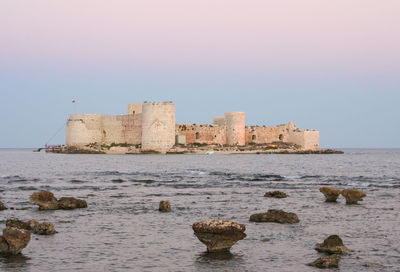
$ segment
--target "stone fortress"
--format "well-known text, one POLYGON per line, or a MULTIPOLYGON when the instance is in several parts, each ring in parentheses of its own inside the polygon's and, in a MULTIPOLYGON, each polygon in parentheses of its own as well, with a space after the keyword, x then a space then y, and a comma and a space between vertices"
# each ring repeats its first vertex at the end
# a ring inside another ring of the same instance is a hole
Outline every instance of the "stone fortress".
POLYGON ((319 150, 319 131, 313 130, 300 130, 291 122, 285 125, 273 126, 245 126, 245 112, 226 112, 224 116, 213 118, 213 124, 176 124, 175 113, 175 105, 171 102, 145 102, 141 104, 128 104, 128 114, 124 115, 80 114, 71 114, 67 122, 66 131, 66 147, 83 148, 95 144, 103 145, 118 144, 133 145, 139 147, 142 152, 153 151, 165 153, 175 146, 184 146, 192 144, 229 146, 239 146, 265 144, 277 142, 295 144, 300 150, 319 150))

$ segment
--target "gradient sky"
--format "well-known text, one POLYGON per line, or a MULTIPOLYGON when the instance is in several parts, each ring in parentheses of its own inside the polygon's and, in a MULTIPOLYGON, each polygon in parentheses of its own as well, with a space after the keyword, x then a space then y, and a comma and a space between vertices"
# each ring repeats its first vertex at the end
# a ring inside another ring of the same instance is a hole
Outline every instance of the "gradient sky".
MULTIPOLYGON (((278 0, 274 1, 264 0, 162 0, 156 1, 110 0, 1 0, 0 5, 0 147, 40 147, 66 122, 69 112, 90 113, 125 114, 128 104, 146 101, 175 101, 178 123, 210 123, 213 116, 222 115, 226 111, 245 111, 247 125, 276 125, 293 121, 301 128, 312 128, 320 130, 321 147, 400 147, 400 0, 278 0), (74 98, 77 102, 75 107, 71 102, 74 98)), ((61 131, 50 143, 64 143, 65 130, 61 131)))

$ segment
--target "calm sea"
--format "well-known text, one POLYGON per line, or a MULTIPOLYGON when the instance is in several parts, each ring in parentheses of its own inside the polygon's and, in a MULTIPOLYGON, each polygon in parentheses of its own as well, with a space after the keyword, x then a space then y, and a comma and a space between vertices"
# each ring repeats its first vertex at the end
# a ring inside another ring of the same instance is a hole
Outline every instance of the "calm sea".
POLYGON ((0 199, 6 206, 15 208, 0 212, 0 226, 4 229, 6 219, 14 217, 24 220, 50 221, 54 223, 58 233, 52 236, 42 236, 34 235, 20 257, 0 257, 0 271, 320 271, 305 265, 322 255, 312 248, 331 234, 338 234, 352 253, 343 256, 340 265, 340 271, 400 271, 400 149, 370 149, 344 150, 346 154, 330 155, 75 155, 36 153, 29 150, 2 149, 0 153, 0 199), (191 227, 193 222, 211 219, 227 219, 246 224, 247 237, 232 247, 231 254, 219 259, 205 254, 206 247, 193 234, 191 227), (29 202, 29 195, 40 190, 50 190, 56 197, 71 196, 85 199, 88 203, 88 209, 45 211, 39 211, 36 206, 29 202), (338 203, 324 203, 324 197, 319 191, 320 186, 334 186, 344 189, 355 188, 367 192, 367 197, 358 205, 345 205, 344 199, 340 197, 338 203), (267 211, 269 209, 281 209, 298 214, 301 223, 291 225, 271 223, 249 223, 249 216, 254 213, 267 211), (263 197, 264 193, 271 190, 281 190, 289 195, 284 199, 272 199, 263 197), (158 213, 159 200, 170 200, 172 208, 172 213, 158 213), (366 263, 372 263, 375 267, 365 267, 366 263))

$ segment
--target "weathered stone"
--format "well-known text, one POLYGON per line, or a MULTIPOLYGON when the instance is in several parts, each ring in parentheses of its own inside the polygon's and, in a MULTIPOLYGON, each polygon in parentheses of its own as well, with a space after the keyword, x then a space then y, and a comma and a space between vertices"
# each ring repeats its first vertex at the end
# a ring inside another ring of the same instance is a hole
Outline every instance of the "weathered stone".
POLYGON ((244 232, 246 228, 244 224, 238 224, 234 222, 225 220, 213 220, 211 221, 205 221, 194 223, 192 226, 194 233, 202 243, 204 243, 207 247, 207 252, 214 252, 229 251, 232 246, 238 241, 245 238, 247 236, 244 232))
POLYGON ((332 187, 322 187, 319 189, 321 193, 323 193, 326 198, 326 202, 336 202, 337 198, 338 198, 342 191, 340 189, 332 187))
POLYGON ((15 255, 20 253, 28 244, 30 240, 30 232, 26 230, 10 227, 6 227, 3 231, 3 236, 0 236, 1 237, 0 242, 0 248, 4 254, 10 254, 15 255))
POLYGON ((58 201, 59 210, 60 209, 67 209, 65 210, 80 208, 86 208, 87 206, 87 202, 84 200, 79 199, 71 197, 61 197, 58 201))
POLYGON ((58 204, 57 200, 54 195, 54 194, 48 191, 42 191, 34 193, 30 196, 30 200, 37 205, 38 205, 40 210, 54 210, 58 209, 58 204))
POLYGON ((322 242, 324 243, 317 243, 315 249, 319 252, 324 252, 330 254, 345 254, 349 252, 348 248, 344 245, 342 239, 337 235, 331 235, 322 242))
POLYGON ((171 211, 171 207, 169 201, 163 200, 161 202, 160 200, 159 207, 159 211, 164 212, 169 212, 171 211))
POLYGON ((0 212, 2 210, 6 210, 7 208, 0 200, 0 212))
POLYGON ((283 198, 286 198, 287 196, 287 194, 283 192, 279 191, 269 191, 271 192, 266 192, 264 196, 265 197, 283 198))
POLYGON ((346 204, 357 204, 358 201, 362 201, 362 198, 366 196, 366 193, 361 191, 355 190, 342 190, 341 195, 346 198, 346 204))
POLYGON ((335 255, 325 256, 321 257, 314 261, 314 262, 307 264, 310 266, 316 267, 319 268, 338 268, 339 263, 341 259, 341 255, 337 254, 333 254, 335 255))
POLYGON ((24 222, 18 219, 9 219, 5 222, 7 227, 12 227, 20 229, 24 229, 40 235, 51 235, 56 233, 56 231, 53 224, 49 222, 46 222, 40 223, 35 220, 31 220, 26 222, 24 222))
POLYGON ((40 223, 34 220, 31 220, 26 223, 28 223, 30 228, 33 233, 41 235, 51 235, 56 233, 56 231, 53 224, 50 222, 46 222, 40 223))
POLYGON ((298 216, 294 213, 288 212, 281 210, 270 209, 272 210, 268 210, 268 212, 264 213, 260 213, 254 214, 250 216, 250 221, 257 222, 267 222, 286 223, 290 223, 290 224, 299 222, 298 216))
POLYGON ((6 223, 6 227, 12 227, 20 229, 31 230, 30 226, 28 222, 24 222, 16 218, 12 219, 7 219, 6 223))

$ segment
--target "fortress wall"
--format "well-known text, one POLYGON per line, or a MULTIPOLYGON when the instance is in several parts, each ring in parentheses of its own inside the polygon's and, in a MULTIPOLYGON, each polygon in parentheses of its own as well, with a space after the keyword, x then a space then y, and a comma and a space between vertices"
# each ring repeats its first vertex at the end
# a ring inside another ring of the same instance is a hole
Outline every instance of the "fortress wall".
POLYGON ((229 145, 245 145, 245 113, 243 112, 226 112, 225 114, 226 130, 226 143, 229 145))
POLYGON ((102 127, 102 121, 103 115, 99 114, 71 114, 67 121, 66 130, 66 146, 73 146, 82 147, 90 143, 98 142, 98 143, 102 142, 102 135, 101 131, 102 127))
POLYGON ((123 124, 123 122, 124 116, 112 115, 104 115, 103 118, 102 122, 103 126, 101 131, 103 135, 103 139, 102 143, 106 144, 117 143, 125 143, 126 141, 125 132, 125 128, 123 124))
POLYGON ((303 149, 308 150, 312 150, 319 149, 319 131, 313 130, 295 130, 290 133, 289 141, 293 143, 298 145, 303 149))
POLYGON ((290 131, 293 130, 293 126, 290 123, 286 125, 275 126, 271 127, 261 126, 263 127, 257 126, 247 126, 245 129, 246 139, 246 143, 254 142, 258 144, 270 143, 279 141, 286 142, 290 142, 290 131))
POLYGON ((191 144, 197 142, 197 143, 216 144, 220 144, 222 145, 226 143, 226 131, 225 126, 206 125, 184 124, 176 124, 176 135, 186 135, 186 144, 191 144))
POLYGON ((175 142, 175 105, 171 102, 159 102, 155 103, 149 102, 143 103, 142 112, 142 150, 154 150, 164 152, 174 146, 175 142))
POLYGON ((218 117, 214 117, 213 120, 213 125, 225 126, 225 117, 223 116, 216 116, 218 117))
POLYGON ((141 114, 142 112, 142 110, 143 104, 128 104, 128 114, 141 114))
POLYGON ((122 115, 123 120, 122 123, 125 129, 125 139, 126 143, 131 144, 141 144, 142 130, 142 113, 138 113, 134 114, 122 115))

